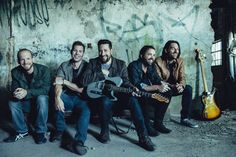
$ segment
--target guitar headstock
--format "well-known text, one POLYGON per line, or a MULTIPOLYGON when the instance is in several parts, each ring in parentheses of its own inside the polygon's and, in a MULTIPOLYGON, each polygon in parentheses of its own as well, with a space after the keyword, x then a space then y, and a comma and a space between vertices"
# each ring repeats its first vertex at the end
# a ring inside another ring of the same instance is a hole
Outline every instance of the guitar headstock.
POLYGON ((169 103, 169 99, 159 94, 155 93, 153 95, 152 93, 152 98, 158 100, 160 102, 169 103))
POLYGON ((200 49, 195 49, 196 56, 195 59, 200 62, 204 62, 204 61, 206 58, 205 54, 202 54, 200 49))

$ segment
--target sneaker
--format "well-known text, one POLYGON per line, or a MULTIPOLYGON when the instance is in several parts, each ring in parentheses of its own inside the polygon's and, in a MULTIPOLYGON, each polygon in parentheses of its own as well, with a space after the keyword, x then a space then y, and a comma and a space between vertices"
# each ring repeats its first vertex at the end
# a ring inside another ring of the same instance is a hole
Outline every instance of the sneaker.
POLYGON ((76 141, 75 143, 74 141, 72 148, 73 146, 73 150, 76 154, 80 155, 83 155, 87 153, 87 151, 88 147, 84 146, 84 143, 80 141, 76 141))
POLYGON ((148 151, 154 151, 155 149, 155 144, 153 144, 153 143, 149 137, 147 136, 141 136, 139 139, 139 143, 141 147, 142 147, 148 151))
POLYGON ((9 137, 3 140, 4 142, 8 143, 17 141, 27 136, 28 136, 28 132, 24 133, 18 133, 14 135, 9 136, 9 137))
POLYGON ((193 128, 197 128, 198 126, 199 125, 192 123, 194 122, 189 121, 191 120, 186 118, 185 119, 181 119, 181 124, 185 126, 187 126, 193 128))
POLYGON ((165 127, 163 123, 158 123, 160 124, 155 125, 155 129, 159 132, 162 133, 167 134, 171 132, 171 130, 165 127))
POLYGON ((41 144, 46 143, 47 140, 44 133, 36 133, 35 140, 35 141, 37 144, 41 144))
POLYGON ((64 132, 57 131, 56 133, 51 136, 49 140, 50 142, 61 141, 63 133, 64 132))
POLYGON ((159 132, 152 127, 153 126, 148 126, 147 129, 148 135, 152 137, 155 137, 159 135, 159 132))
POLYGON ((99 138, 99 140, 100 142, 105 144, 110 142, 110 140, 109 131, 107 131, 103 133, 100 133, 99 138))

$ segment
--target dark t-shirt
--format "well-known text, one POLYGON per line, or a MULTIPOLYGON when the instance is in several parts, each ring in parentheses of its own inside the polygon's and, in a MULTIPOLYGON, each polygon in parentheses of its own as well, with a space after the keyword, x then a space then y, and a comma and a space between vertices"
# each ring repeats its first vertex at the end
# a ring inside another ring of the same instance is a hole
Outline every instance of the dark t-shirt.
POLYGON ((26 79, 29 84, 31 83, 33 79, 33 74, 35 73, 27 74, 29 73, 24 73, 24 75, 26 79))
POLYGON ((174 65, 175 67, 175 62, 170 64, 169 63, 168 67, 170 71, 170 76, 167 81, 168 83, 172 84, 176 84, 176 81, 173 75, 174 65))

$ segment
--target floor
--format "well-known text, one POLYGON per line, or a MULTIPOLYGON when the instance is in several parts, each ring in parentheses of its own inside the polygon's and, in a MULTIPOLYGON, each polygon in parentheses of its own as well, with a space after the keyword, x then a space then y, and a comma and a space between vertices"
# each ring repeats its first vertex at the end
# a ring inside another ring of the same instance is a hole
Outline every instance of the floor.
MULTIPOLYGON (((211 157, 236 157, 236 111, 223 111, 221 117, 213 121, 198 121, 194 120, 200 127, 196 129, 186 127, 179 124, 179 116, 171 116, 171 119, 165 121, 166 126, 173 130, 170 134, 162 134, 156 137, 152 138, 153 143, 155 143, 157 147, 154 152, 149 152, 140 147, 137 143, 138 138, 133 127, 131 129, 128 134, 120 135, 117 134, 113 126, 111 126, 111 142, 108 144, 102 144, 96 138, 100 130, 97 125, 90 124, 88 134, 88 138, 85 144, 88 146, 88 153, 83 156, 90 157, 158 157, 211 157)), ((74 157, 79 155, 72 153, 69 148, 65 149, 62 145, 69 142, 74 134, 75 134, 74 125, 70 124, 68 127, 68 135, 64 137, 64 142, 60 143, 55 143, 47 142, 46 144, 36 145, 31 135, 23 139, 13 143, 8 143, 0 142, 0 157, 28 157, 32 156, 37 157, 65 157, 67 156, 74 157)), ((13 127, 8 123, 1 123, 0 138, 1 141, 8 136, 9 128, 13 127)), ((127 129, 125 126, 129 124, 129 121, 121 119, 116 119, 120 127, 127 129)))

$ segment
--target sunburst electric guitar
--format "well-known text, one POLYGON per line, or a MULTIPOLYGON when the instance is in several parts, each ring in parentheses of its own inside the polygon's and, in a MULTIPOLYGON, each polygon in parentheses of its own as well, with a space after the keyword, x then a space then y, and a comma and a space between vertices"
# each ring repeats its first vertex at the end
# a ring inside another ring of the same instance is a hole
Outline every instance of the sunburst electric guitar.
MULTIPOLYGON (((104 95, 109 97, 111 99, 109 100, 115 101, 117 100, 116 96, 113 94, 118 93, 132 93, 133 91, 132 89, 128 88, 120 87, 123 81, 122 80, 120 77, 107 77, 106 79, 101 81, 90 83, 87 87, 87 95, 91 98, 98 98, 104 96, 104 95)), ((149 93, 141 91, 135 92, 140 96, 152 98, 157 100, 160 102, 169 103, 169 99, 165 97, 158 93, 149 93)))
POLYGON ((204 105, 203 114, 203 118, 207 120, 210 120, 218 118, 220 116, 221 112, 219 108, 216 104, 214 97, 215 92, 215 88, 213 88, 212 92, 209 92, 208 90, 207 81, 206 83, 205 69, 204 64, 205 58, 201 53, 199 49, 197 49, 195 50, 196 54, 196 58, 199 62, 200 64, 202 77, 204 89, 204 91, 201 97, 202 102, 204 105))

